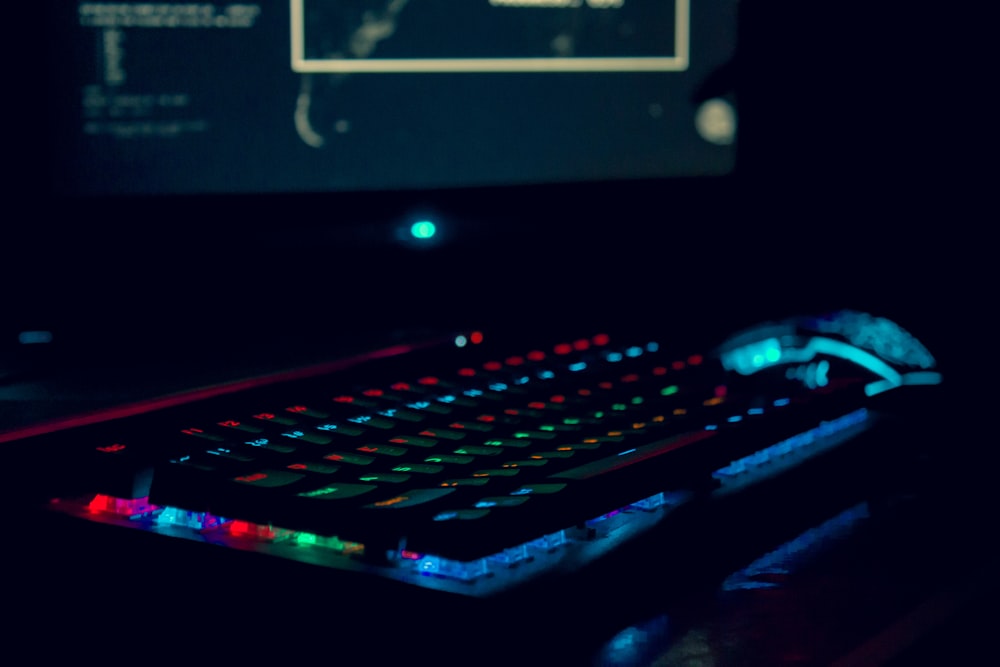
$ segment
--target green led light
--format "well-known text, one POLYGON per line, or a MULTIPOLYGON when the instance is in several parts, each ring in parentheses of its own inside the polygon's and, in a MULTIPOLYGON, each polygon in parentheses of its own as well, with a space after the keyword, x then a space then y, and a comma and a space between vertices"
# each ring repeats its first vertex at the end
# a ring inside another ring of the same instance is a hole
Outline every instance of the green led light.
POLYGON ((660 390, 660 395, 667 396, 672 395, 678 392, 678 387, 675 385, 671 385, 660 390))
POLYGON ((617 411, 622 411, 626 410, 627 406, 625 404, 621 403, 617 403, 613 405, 612 406, 612 410, 617 411))
POLYGON ((577 418, 565 418, 563 421, 564 424, 571 425, 579 424, 580 420, 577 418))
POLYGON ((411 233, 414 238, 424 240, 432 238, 436 233, 436 225, 432 222, 424 220, 416 222, 411 226, 411 233))
POLYGON ((643 403, 644 398, 640 396, 636 396, 631 399, 631 403, 634 405, 639 405, 643 403))
POLYGON ((530 434, 526 432, 517 432, 513 434, 513 437, 518 438, 529 438, 530 434))
POLYGON ((604 417, 604 412, 602 411, 598 411, 594 413, 594 417, 599 419, 604 417))
POLYGON ((555 427, 551 425, 541 425, 538 429, 545 431, 554 431, 555 427))

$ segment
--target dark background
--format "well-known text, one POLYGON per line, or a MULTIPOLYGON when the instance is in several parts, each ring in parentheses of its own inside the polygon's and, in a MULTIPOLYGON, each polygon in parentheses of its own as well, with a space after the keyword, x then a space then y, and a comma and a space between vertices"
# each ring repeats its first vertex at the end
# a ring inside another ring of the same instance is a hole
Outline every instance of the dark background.
MULTIPOLYGON (((330 356, 418 328, 466 327, 571 331, 620 324, 675 334, 677 342, 715 340, 734 328, 786 314, 851 307, 892 318, 919 337, 938 358, 947 381, 930 438, 938 453, 919 466, 919 494, 951 501, 866 537, 799 591, 823 609, 841 584, 859 586, 843 614, 874 607, 889 573, 901 572, 893 604, 871 622, 871 632, 946 590, 966 563, 973 572, 985 558, 980 536, 992 506, 978 403, 987 399, 989 264, 974 205, 977 175, 964 156, 967 132, 954 119, 965 98, 953 75, 963 64, 940 58, 929 46, 946 22, 914 5, 905 11, 818 3, 745 1, 738 59, 718 86, 735 88, 742 122, 737 173, 721 179, 544 186, 336 197, 340 220, 287 220, 287 209, 320 210, 332 201, 328 195, 160 200, 138 223, 81 203, 67 211, 41 187, 48 157, 26 139, 45 135, 46 117, 34 104, 5 103, 18 165, 9 182, 0 279, 5 287, 2 356, 8 389, 41 383, 51 400, 4 400, 4 427, 46 413, 65 396, 66 377, 87 378, 113 400, 156 390, 187 378, 239 374, 301 355, 330 356), (420 251, 370 242, 417 209, 458 223, 456 243, 420 251), (55 343, 35 359, 10 342, 9 335, 25 329, 52 329, 55 343)), ((115 541, 61 524, 23 534, 38 542, 13 568, 34 586, 22 606, 28 626, 51 625, 70 639, 46 652, 128 654, 133 639, 163 647, 164 626, 215 641, 169 642, 170 652, 238 656, 297 653, 352 664, 386 653, 467 664, 510 661, 574 663, 589 649, 574 642, 654 613, 634 575, 617 588, 617 573, 567 591, 558 588, 492 608, 458 605, 430 623, 423 598, 409 598, 390 588, 356 589, 292 567, 261 576, 257 561, 191 554, 185 546, 160 547, 152 561, 148 544, 115 541)), ((989 604, 981 601, 955 614, 907 656, 911 665, 971 658, 987 647, 989 604)), ((791 606, 744 610, 745 617, 778 619, 759 631, 787 638, 803 631, 791 606)), ((796 532, 787 527, 741 535, 749 559, 796 532)), ((31 100, 39 93, 33 71, 14 66, 12 88, 31 100)), ((91 405, 77 378, 72 406, 91 405)))
POLYGON ((741 113, 738 167, 734 176, 707 180, 642 181, 363 194, 128 199, 109 208, 95 201, 54 199, 43 184, 51 153, 39 150, 50 118, 36 102, 44 97, 37 70, 16 68, 16 88, 27 92, 6 105, 15 111, 10 127, 19 167, 8 179, 11 210, 4 225, 3 281, 8 288, 4 354, 9 358, 11 331, 52 329, 71 357, 155 353, 200 354, 203 347, 247 340, 258 346, 286 336, 323 338, 349 331, 381 331, 408 325, 504 324, 516 311, 521 321, 539 322, 634 317, 663 325, 710 323, 725 328, 791 312, 849 306, 885 314, 934 342, 971 315, 969 301, 979 286, 979 243, 967 213, 969 166, 959 158, 951 110, 958 105, 947 59, 928 55, 928 35, 947 28, 921 9, 851 11, 829 5, 745 2, 741 10, 741 35, 736 62, 709 83, 710 94, 735 92, 741 113), (394 226, 424 210, 452 227, 452 242, 419 252, 382 241, 392 236, 394 226))

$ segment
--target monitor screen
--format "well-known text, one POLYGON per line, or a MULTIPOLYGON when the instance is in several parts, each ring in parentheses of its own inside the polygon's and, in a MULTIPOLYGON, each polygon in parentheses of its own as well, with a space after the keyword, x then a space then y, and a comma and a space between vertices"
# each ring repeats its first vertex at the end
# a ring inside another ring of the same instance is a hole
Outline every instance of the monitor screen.
POLYGON ((734 166, 736 115, 731 95, 711 82, 732 58, 736 40, 735 0, 445 0, 87 1, 53 2, 50 11, 54 145, 59 153, 52 174, 55 192, 68 195, 326 192, 442 188, 716 175, 729 173, 734 166))

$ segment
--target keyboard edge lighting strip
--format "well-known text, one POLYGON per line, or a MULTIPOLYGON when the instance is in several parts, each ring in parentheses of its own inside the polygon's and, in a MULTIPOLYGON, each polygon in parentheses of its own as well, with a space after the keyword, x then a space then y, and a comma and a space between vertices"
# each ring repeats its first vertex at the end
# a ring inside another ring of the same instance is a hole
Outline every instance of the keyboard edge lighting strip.
MULTIPOLYGON (((95 521, 126 526, 160 534, 251 551, 260 551, 277 556, 321 566, 369 572, 426 587, 477 596, 488 595, 549 570, 572 552, 577 562, 590 562, 631 536, 650 528, 672 510, 690 501, 694 494, 683 490, 658 493, 597 517, 579 526, 564 528, 483 558, 462 562, 430 554, 400 550, 388 553, 388 565, 375 565, 357 558, 365 553, 363 544, 270 526, 265 526, 167 506, 150 505, 147 498, 127 500, 104 495, 72 500, 53 499, 51 508, 95 521)), ((721 483, 716 493, 730 493, 777 473, 850 439, 871 425, 871 414, 864 407, 774 444, 715 471, 712 476, 721 483)))

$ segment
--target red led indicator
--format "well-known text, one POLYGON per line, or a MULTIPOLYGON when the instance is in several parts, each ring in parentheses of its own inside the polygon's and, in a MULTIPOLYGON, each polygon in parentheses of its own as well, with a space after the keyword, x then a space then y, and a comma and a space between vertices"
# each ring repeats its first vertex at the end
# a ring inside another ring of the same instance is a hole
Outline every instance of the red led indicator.
POLYGON ((502 369, 502 364, 497 361, 490 361, 483 364, 483 368, 489 371, 496 371, 502 369))
POLYGON ((520 412, 516 409, 510 408, 504 410, 505 414, 510 415, 518 415, 519 413, 520 412))
POLYGON ((325 459, 335 461, 339 461, 343 460, 344 456, 337 454, 331 454, 324 457, 325 459))
POLYGON ((687 361, 691 365, 700 365, 703 361, 703 356, 698 354, 689 357, 687 361))
POLYGON ((416 560, 421 559, 421 554, 412 551, 404 550, 400 550, 400 556, 405 559, 416 560))
POLYGON ((96 449, 101 452, 108 453, 112 453, 124 450, 127 446, 120 444, 116 443, 111 445, 98 447, 96 449))
POLYGON ((593 344, 597 346, 603 346, 608 344, 611 338, 606 334, 597 334, 592 339, 593 344))
POLYGON ((236 427, 240 426, 240 422, 233 420, 228 420, 220 422, 219 423, 220 426, 229 427, 236 427))
POLYGON ((254 415, 254 418, 262 420, 272 420, 275 418, 275 414, 271 413, 261 413, 254 415))
POLYGON ((510 366, 519 366, 524 364, 525 360, 522 356, 511 356, 506 359, 505 363, 510 366))
POLYGON ((550 402, 557 403, 564 403, 566 399, 565 396, 561 395, 554 395, 549 398, 550 402))
POLYGON ((727 396, 727 387, 724 385, 720 385, 714 388, 714 396, 721 398, 727 396))
POLYGON ((662 366, 652 368, 652 374, 655 376, 661 376, 667 374, 667 368, 662 366))
POLYGON ((586 339, 580 339, 575 341, 574 341, 572 345, 574 350, 583 351, 589 349, 590 345, 590 341, 586 339))
POLYGON ((535 361, 539 361, 544 360, 546 355, 543 351, 535 350, 530 352, 526 355, 528 360, 535 361))
POLYGON ((563 355, 570 354, 573 349, 571 345, 567 343, 561 343, 552 348, 556 355, 563 355))
POLYGON ((598 386, 602 389, 609 390, 613 388, 613 382, 604 381, 600 382, 598 386))
POLYGON ((635 382, 639 380, 639 376, 636 374, 627 374, 620 379, 624 383, 628 383, 635 382))
POLYGON ((464 429, 465 428, 464 424, 463 424, 459 422, 456 422, 449 425, 450 428, 460 429, 464 429))
POLYGON ((589 396, 592 394, 591 390, 584 388, 583 389, 579 389, 577 393, 582 396, 589 396))
POLYGON ((299 464, 292 464, 288 466, 286 466, 290 469, 299 470, 303 470, 307 469, 307 465, 305 464, 297 463, 299 464))
POLYGON ((294 413, 304 413, 309 409, 305 406, 297 405, 286 408, 286 411, 294 413))
POLYGON ((392 389, 398 391, 407 391, 411 389, 411 386, 407 383, 403 382, 399 382, 392 385, 391 386, 392 389))
POLYGON ((333 399, 334 402, 343 403, 351 403, 354 401, 354 397, 344 395, 346 396, 338 396, 333 399))
POLYGON ((436 377, 430 376, 419 378, 418 383, 424 385, 436 385, 439 383, 439 379, 436 377))
POLYGON ((463 368, 458 370, 458 375, 465 377, 471 377, 475 376, 476 372, 473 368, 463 368))
POLYGON ((469 341, 473 344, 479 344, 483 342, 484 337, 482 332, 478 331, 473 331, 469 337, 469 341))
POLYGON ((542 402, 538 402, 537 401, 533 402, 530 402, 528 405, 529 408, 536 409, 543 409, 546 407, 546 403, 542 402))
POLYGON ((237 477, 235 480, 241 482, 251 483, 263 480, 267 478, 267 475, 263 473, 256 473, 250 475, 237 477))
POLYGON ((189 429, 185 429, 181 431, 185 434, 191 435, 200 434, 204 433, 205 432, 201 429, 195 428, 191 428, 189 429))
POLYGON ((356 449, 359 451, 369 453, 376 453, 380 450, 375 446, 363 446, 356 449))
POLYGON ((477 417, 478 421, 486 422, 487 423, 495 421, 496 417, 492 415, 485 414, 477 417))
POLYGON ((369 389, 362 392, 365 395, 371 397, 376 397, 383 396, 384 394, 383 390, 379 389, 369 389))
POLYGON ((675 370, 681 370, 685 367, 685 363, 682 361, 676 361, 672 362, 671 367, 675 370))

